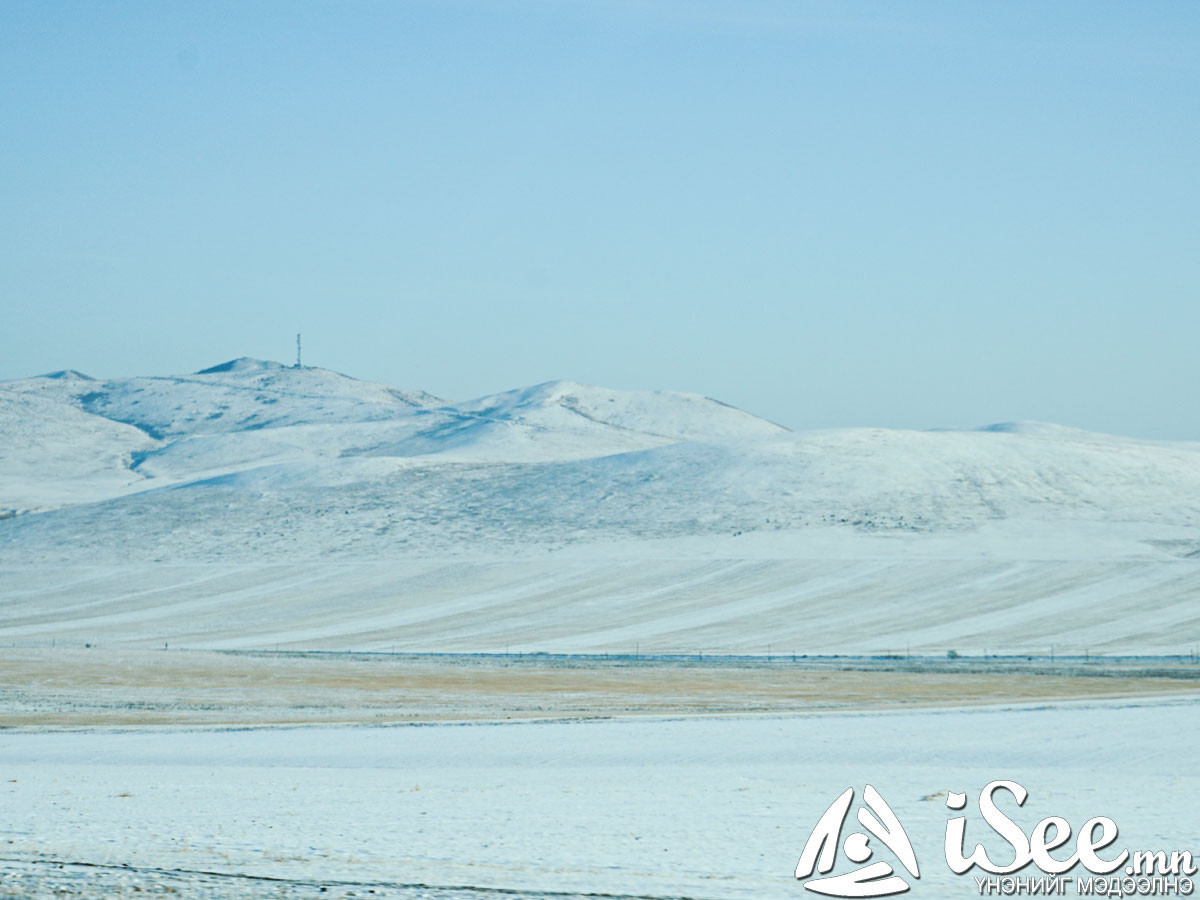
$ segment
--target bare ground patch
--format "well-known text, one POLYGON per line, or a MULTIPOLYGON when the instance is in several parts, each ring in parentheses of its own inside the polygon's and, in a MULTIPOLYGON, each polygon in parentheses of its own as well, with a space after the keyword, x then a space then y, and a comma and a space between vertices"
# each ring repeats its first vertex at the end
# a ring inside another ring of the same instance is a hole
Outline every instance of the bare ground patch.
POLYGON ((0 727, 29 728, 161 726, 197 727, 339 723, 369 724, 535 718, 587 718, 636 715, 766 713, 930 707, 1200 694, 1200 667, 1185 662, 973 661, 814 659, 737 660, 438 656, 369 654, 267 653, 93 649, 0 649, 0 727))

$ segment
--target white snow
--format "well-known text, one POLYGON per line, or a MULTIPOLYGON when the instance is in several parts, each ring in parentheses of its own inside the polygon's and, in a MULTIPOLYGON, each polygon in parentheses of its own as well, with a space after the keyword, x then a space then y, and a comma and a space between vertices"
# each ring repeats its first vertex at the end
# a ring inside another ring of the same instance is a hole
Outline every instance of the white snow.
POLYGON ((244 359, 188 376, 95 381, 71 372, 0 384, 0 517, 0 641, 173 643, 193 646, 375 648, 394 644, 411 650, 624 650, 765 652, 769 644, 796 652, 1026 652, 1191 653, 1200 636, 1200 445, 1134 440, 1032 422, 965 430, 907 431, 865 428, 792 432, 708 398, 670 392, 623 392, 558 381, 456 404, 322 370, 244 359))
MULTIPOLYGON (((1025 806, 1001 805, 1026 830, 1045 816, 1063 816, 1076 828, 1093 815, 1112 816, 1120 828, 1117 848, 1200 851, 1200 819, 1193 808, 1200 781, 1193 764, 1200 725, 1196 700, 1134 704, 1110 702, 1057 707, 797 716, 374 728, 310 728, 260 731, 9 734, 0 745, 0 873, 26 872, 35 858, 129 866, 126 883, 153 886, 162 874, 138 874, 137 867, 247 874, 310 881, 315 885, 340 880, 366 885, 455 885, 517 892, 574 891, 665 897, 759 898, 807 896, 791 875, 808 834, 829 803, 847 787, 876 786, 912 839, 921 870, 913 897, 979 896, 973 878, 953 875, 944 863, 945 790, 969 793, 967 837, 1004 859, 974 806, 980 790, 993 779, 1014 779, 1030 792, 1025 806)), ((896 863, 882 846, 878 858, 896 863)))
POLYGON ((0 384, 0 516, 109 498, 142 487, 145 478, 130 469, 132 454, 153 448, 155 442, 135 427, 86 413, 66 398, 91 389, 95 383, 78 373, 64 372, 25 381, 0 384))

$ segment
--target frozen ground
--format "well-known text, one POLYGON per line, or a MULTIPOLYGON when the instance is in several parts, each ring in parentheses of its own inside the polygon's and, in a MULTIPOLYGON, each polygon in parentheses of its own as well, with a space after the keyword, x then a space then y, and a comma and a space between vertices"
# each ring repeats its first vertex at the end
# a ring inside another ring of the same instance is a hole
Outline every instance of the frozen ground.
MULTIPOLYGON (((536 723, 212 731, 7 733, 0 740, 0 895, 97 897, 173 893, 197 898, 359 896, 468 898, 603 895, 647 897, 758 898, 809 896, 791 874, 809 831, 829 803, 846 787, 873 784, 891 805, 913 841, 923 875, 910 896, 936 898, 978 896, 972 879, 950 875, 942 859, 945 790, 977 792, 994 778, 1016 779, 1031 792, 1024 810, 1006 807, 1024 827, 1053 814, 1077 826, 1092 815, 1111 815, 1120 827, 1119 847, 1200 851, 1200 820, 1195 811, 1200 710, 1195 700, 1143 700, 982 709, 536 723)), ((972 799, 968 840, 984 834, 972 799)))

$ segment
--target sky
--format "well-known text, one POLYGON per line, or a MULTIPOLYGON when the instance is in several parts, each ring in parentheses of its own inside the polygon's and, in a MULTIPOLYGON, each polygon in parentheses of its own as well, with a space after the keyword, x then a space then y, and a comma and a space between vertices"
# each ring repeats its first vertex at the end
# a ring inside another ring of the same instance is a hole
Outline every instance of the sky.
POLYGON ((186 373, 242 355, 292 362, 296 332, 304 333, 304 362, 457 400, 558 378, 627 389, 672 389, 707 394, 797 429, 850 426, 963 427, 1028 418, 1150 438, 1200 440, 1200 5, 1189 2, 766 2, 762 0, 494 0, 146 3, 10 2, 0 5, 0 379, 73 368, 97 377, 186 373))

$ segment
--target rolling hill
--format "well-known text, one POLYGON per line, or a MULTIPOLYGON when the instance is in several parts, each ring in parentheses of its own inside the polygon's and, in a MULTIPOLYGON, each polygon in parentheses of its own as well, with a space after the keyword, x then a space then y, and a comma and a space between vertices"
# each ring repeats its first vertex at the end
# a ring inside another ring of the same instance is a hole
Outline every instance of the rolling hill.
POLYGON ((848 429, 794 432, 709 398, 677 392, 619 392, 560 380, 457 404, 323 370, 242 358, 186 376, 95 380, 71 370, 0 385, 0 642, 118 642, 215 647, 499 651, 765 652, 771 646, 796 653, 1023 652, 1188 653, 1200 640, 1200 445, 1141 441, 1037 423, 1010 423, 969 430, 848 429))

